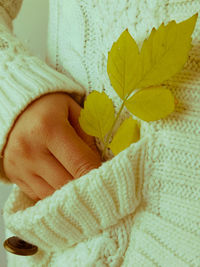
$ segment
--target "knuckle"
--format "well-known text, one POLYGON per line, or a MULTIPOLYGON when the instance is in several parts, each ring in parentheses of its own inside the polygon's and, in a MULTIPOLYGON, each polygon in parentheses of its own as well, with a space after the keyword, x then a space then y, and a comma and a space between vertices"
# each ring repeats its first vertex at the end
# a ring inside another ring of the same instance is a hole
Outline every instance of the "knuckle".
MULTIPOLYGON (((12 174, 17 172, 12 171, 16 169, 16 157, 14 156, 13 155, 11 151, 9 150, 11 149, 7 149, 4 154, 2 162, 2 165, 3 171, 7 178, 11 181, 12 181, 12 174)), ((13 148, 12 149, 13 151, 13 148)))
POLYGON ((13 182, 13 174, 12 176, 13 172, 13 169, 15 169, 15 162, 11 159, 7 159, 5 160, 4 158, 3 165, 3 169, 6 176, 9 180, 13 182))
POLYGON ((16 136, 13 143, 13 140, 8 147, 3 157, 3 170, 7 178, 11 181, 15 183, 16 179, 16 176, 20 173, 22 168, 19 167, 21 166, 25 167, 24 163, 28 160, 33 160, 33 153, 32 148, 30 144, 26 138, 21 136, 16 136))
POLYGON ((37 121, 35 121, 32 125, 30 129, 30 132, 31 136, 35 136, 41 133, 41 132, 45 132, 48 131, 49 127, 49 121, 47 117, 46 116, 42 116, 38 118, 37 121))
POLYGON ((97 168, 98 167, 97 164, 93 164, 89 162, 85 162, 80 164, 79 165, 75 172, 75 178, 78 178, 86 174, 93 169, 97 168))
POLYGON ((27 141, 26 138, 20 135, 21 136, 16 136, 14 140, 11 141, 7 147, 5 151, 4 158, 4 165, 12 166, 16 166, 16 158, 22 157, 30 155, 30 146, 27 141))
POLYGON ((38 202, 36 201, 40 200, 40 198, 38 198, 34 192, 29 188, 28 187, 24 189, 21 190, 28 196, 29 196, 29 199, 30 197, 33 201, 38 202))
POLYGON ((17 184, 18 179, 19 180, 15 173, 11 170, 8 169, 6 170, 5 171, 6 176, 12 183, 17 184))
MULTIPOLYGON (((28 130, 26 133, 27 139, 28 139, 30 144, 33 144, 33 139, 35 145, 42 144, 44 144, 46 141, 49 135, 51 135, 52 127, 49 118, 45 117, 47 116, 42 116, 37 119, 38 120, 33 121, 28 130)), ((21 142, 22 144, 24 143, 22 142, 21 142)), ((25 144, 24 147, 25 149, 25 144)))
POLYGON ((9 152, 8 153, 4 155, 3 160, 3 167, 6 168, 7 166, 10 167, 15 167, 16 165, 15 158, 13 157, 12 156, 9 152))
POLYGON ((31 199, 36 202, 39 200, 41 199, 39 198, 38 197, 34 192, 29 185, 25 183, 22 179, 18 179, 16 178, 14 182, 16 184, 17 184, 24 193, 26 195, 31 199))
POLYGON ((34 135, 36 134, 41 137, 41 134, 44 139, 44 137, 47 138, 48 136, 52 136, 55 131, 56 125, 56 120, 55 122, 53 117, 51 116, 46 115, 41 117, 33 128, 32 131, 32 135, 34 135))
POLYGON ((20 136, 16 138, 15 145, 12 149, 11 153, 11 157, 16 157, 16 156, 28 159, 31 157, 32 153, 31 149, 31 145, 29 143, 26 139, 25 137, 21 136, 20 136))

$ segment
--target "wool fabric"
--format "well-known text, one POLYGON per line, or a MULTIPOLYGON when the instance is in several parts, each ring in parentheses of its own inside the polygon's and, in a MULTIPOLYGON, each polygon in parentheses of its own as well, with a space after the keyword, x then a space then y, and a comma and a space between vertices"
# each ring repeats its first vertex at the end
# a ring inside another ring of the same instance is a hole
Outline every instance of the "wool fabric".
MULTIPOLYGON (((162 87, 169 88, 178 101, 172 114, 161 120, 150 122, 143 121, 131 114, 124 108, 120 116, 119 124, 130 115, 141 124, 140 140, 115 156, 108 150, 106 154, 106 160, 100 167, 65 185, 50 196, 36 203, 23 193, 15 184, 2 210, 6 229, 6 238, 15 235, 30 243, 38 246, 38 252, 32 256, 20 256, 8 253, 8 267, 19 266, 36 267, 143 267, 200 267, 200 261, 200 56, 200 19, 199 16, 192 37, 192 47, 187 61, 182 70, 170 79, 162 83, 162 87)), ((149 35, 153 27, 158 28, 163 21, 166 25, 171 20, 178 22, 185 20, 200 11, 200 0, 126 0, 49 0, 49 15, 47 53, 45 62, 30 53, 13 32, 12 22, 19 12, 23 0, 0 0, 0 122, 1 126, 0 137, 0 150, 2 154, 9 133, 16 119, 31 102, 45 94, 56 92, 65 92, 70 94, 80 105, 92 90, 103 91, 113 100, 116 115, 121 105, 121 100, 112 87, 107 72, 108 53, 123 31, 127 28, 136 41, 139 47, 149 35)), ((4 173, 1 156, 0 163, 0 178, 3 183, 11 183, 4 173)), ((104 148, 97 137, 96 142, 100 151, 104 148)))

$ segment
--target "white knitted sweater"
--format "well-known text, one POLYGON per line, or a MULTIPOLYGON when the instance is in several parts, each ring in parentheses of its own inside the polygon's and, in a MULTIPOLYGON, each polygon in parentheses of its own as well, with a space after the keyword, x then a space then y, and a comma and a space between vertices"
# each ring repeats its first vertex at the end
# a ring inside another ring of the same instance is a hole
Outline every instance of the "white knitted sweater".
MULTIPOLYGON (((165 119, 147 123, 131 115, 141 123, 141 139, 114 157, 107 152, 107 160, 98 169, 94 169, 82 177, 67 184, 45 199, 34 204, 15 184, 5 206, 3 215, 7 230, 6 237, 16 235, 26 241, 39 247, 38 253, 32 256, 19 256, 8 253, 9 267, 15 266, 38 267, 107 267, 143 267, 175 267, 200 267, 200 91, 200 18, 199 17, 192 38, 193 45, 187 62, 182 71, 164 83, 178 100, 175 111, 165 119)), ((188 18, 200 10, 200 0, 100 0, 50 0, 47 57, 46 63, 34 56, 23 46, 12 32, 12 21, 19 11, 22 0, 0 0, 1 9, 0 40, 0 150, 2 150, 9 132, 15 120, 28 104, 41 95, 57 91, 69 92, 80 104, 84 96, 93 90, 104 91, 112 98, 117 113, 121 102, 111 85, 106 71, 108 52, 126 27, 139 45, 148 37, 153 27, 158 27, 162 22, 166 23, 174 19, 179 22, 188 18)), ((125 108, 120 117, 121 121, 130 114, 125 108)), ((1 180, 8 183, 1 167, 1 180)), ((102 144, 96 140, 100 150, 102 144)))

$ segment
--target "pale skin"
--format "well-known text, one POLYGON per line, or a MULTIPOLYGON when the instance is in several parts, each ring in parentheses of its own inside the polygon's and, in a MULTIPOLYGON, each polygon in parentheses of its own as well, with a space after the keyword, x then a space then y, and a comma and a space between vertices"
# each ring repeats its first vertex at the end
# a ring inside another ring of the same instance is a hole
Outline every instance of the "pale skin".
POLYGON ((99 151, 96 146, 94 137, 87 135, 81 128, 79 124, 78 119, 82 107, 74 101, 67 93, 57 92, 45 95, 34 101, 20 114, 11 130, 3 151, 3 166, 6 175, 11 182, 18 185, 24 193, 36 202, 45 198, 51 195, 58 189, 69 182, 82 176, 91 170, 99 167, 102 163, 99 151))

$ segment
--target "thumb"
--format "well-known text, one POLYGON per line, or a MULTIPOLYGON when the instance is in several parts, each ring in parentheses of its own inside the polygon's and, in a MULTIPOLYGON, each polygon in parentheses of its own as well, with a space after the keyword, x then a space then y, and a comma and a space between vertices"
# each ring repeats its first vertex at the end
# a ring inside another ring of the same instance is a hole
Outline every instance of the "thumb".
POLYGON ((89 135, 84 132, 80 125, 78 118, 79 118, 80 114, 82 108, 71 98, 69 102, 68 119, 70 123, 73 127, 75 130, 77 134, 92 150, 99 155, 100 155, 100 153, 96 145, 95 139, 94 137, 89 135))

